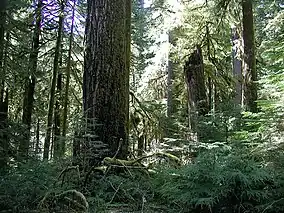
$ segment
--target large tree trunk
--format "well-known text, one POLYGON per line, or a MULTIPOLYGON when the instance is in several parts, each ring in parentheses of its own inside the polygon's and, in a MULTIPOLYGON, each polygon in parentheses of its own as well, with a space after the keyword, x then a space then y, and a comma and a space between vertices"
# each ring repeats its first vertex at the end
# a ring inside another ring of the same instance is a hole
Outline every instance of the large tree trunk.
POLYGON ((130 55, 130 36, 131 0, 106 0, 96 1, 88 0, 88 13, 86 29, 86 53, 84 70, 83 93, 84 111, 89 121, 89 133, 98 137, 96 138, 88 137, 87 146, 91 151, 91 163, 97 163, 106 156, 114 157, 115 153, 117 158, 126 158, 128 153, 129 95, 129 77, 130 55), (97 126, 91 126, 90 121, 95 119, 97 126))
POLYGON ((126 137, 120 154, 120 157, 126 159, 128 155, 129 143, 129 98, 130 94, 129 93, 130 85, 129 80, 130 82, 130 74, 131 44, 131 26, 132 6, 132 0, 125 0, 125 6, 124 4, 125 12, 125 19, 124 17, 125 23, 124 21, 125 27, 125 57, 125 65, 126 63, 125 73, 123 74, 124 80, 124 85, 123 87, 124 91, 122 95, 126 100, 123 101, 123 105, 122 103, 121 106, 124 106, 124 112, 125 114, 124 119, 125 117, 124 124, 124 129, 126 137))
POLYGON ((252 0, 242 0, 243 22, 243 30, 244 52, 244 81, 245 85, 244 92, 244 101, 246 106, 249 111, 253 112, 257 112, 257 85, 256 83, 257 79, 256 64, 255 47, 254 26, 253 15, 252 0))
POLYGON ((197 46, 193 53, 190 56, 186 62, 184 67, 185 77, 187 85, 188 95, 189 120, 189 126, 192 132, 197 132, 197 120, 198 116, 202 116, 206 115, 209 111, 208 101, 207 99, 205 81, 204 72, 204 68, 201 46, 197 46))
POLYGON ((53 119, 53 110, 55 99, 55 93, 56 83, 58 72, 59 66, 59 62, 61 51, 62 33, 63 29, 64 15, 63 13, 65 5, 65 1, 62 1, 60 7, 59 19, 58 32, 56 42, 55 53, 53 67, 53 74, 51 87, 50 94, 49 105, 48 112, 47 127, 44 145, 44 150, 43 159, 48 160, 49 158, 50 144, 52 127, 53 119))
POLYGON ((67 62, 66 77, 65 92, 64 96, 63 111, 63 115, 62 134, 62 154, 64 155, 65 152, 67 128, 68 127, 67 124, 68 108, 69 94, 70 76, 71 72, 71 66, 72 56, 71 56, 73 44, 74 25, 76 3, 76 1, 75 0, 74 0, 73 4, 72 13, 72 19, 70 36, 69 41, 69 45, 67 62))

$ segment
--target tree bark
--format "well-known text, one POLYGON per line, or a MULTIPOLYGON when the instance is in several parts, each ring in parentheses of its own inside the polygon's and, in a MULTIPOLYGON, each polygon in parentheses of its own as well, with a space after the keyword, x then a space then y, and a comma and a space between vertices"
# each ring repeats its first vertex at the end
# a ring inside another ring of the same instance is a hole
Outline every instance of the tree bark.
POLYGON ((89 129, 91 134, 97 136, 97 138, 88 137, 86 142, 91 152, 91 164, 97 164, 103 157, 116 155, 117 158, 126 158, 128 153, 129 109, 129 76, 130 58, 131 0, 104 0, 96 1, 88 0, 88 13, 86 29, 86 52, 84 69, 83 92, 84 111, 89 121, 89 129), (96 126, 91 126, 90 124, 95 118, 96 126))
POLYGON ((138 150, 137 154, 138 156, 142 156, 143 154, 145 141, 144 140, 144 136, 142 133, 142 135, 138 137, 138 150))
POLYGON ((186 62, 184 67, 185 77, 187 85, 188 97, 188 103, 190 122, 190 127, 193 132, 197 132, 197 120, 198 116, 202 116, 206 115, 209 111, 208 101, 207 99, 205 82, 204 71, 204 67, 202 53, 200 46, 197 46, 193 53, 190 56, 186 62))
POLYGON ((59 61, 61 52, 62 32, 63 30, 64 14, 63 15, 65 5, 65 1, 62 1, 60 8, 59 20, 58 31, 56 42, 55 53, 53 67, 53 74, 51 87, 50 94, 49 104, 48 113, 47 126, 45 139, 44 146, 44 150, 43 159, 48 161, 49 157, 50 145, 52 126, 53 120, 53 110, 55 99, 55 94, 56 82, 58 73, 59 65, 59 61))
POLYGON ((0 92, 4 95, 2 96, 1 94, 0 101, 0 168, 4 168, 7 167, 8 162, 8 158, 9 144, 7 132, 8 124, 8 90, 5 91, 7 92, 0 92))
POLYGON ((37 119, 36 134, 36 138, 35 151, 35 155, 38 155, 40 152, 40 121, 41 120, 37 119))
POLYGON ((80 160, 79 159, 81 152, 81 145, 80 141, 82 140, 82 135, 79 135, 77 129, 74 134, 73 144, 71 145, 73 145, 72 150, 72 158, 73 156, 72 161, 73 165, 77 165, 80 164, 80 160))
POLYGON ((129 100, 130 92, 129 94, 130 84, 130 71, 131 63, 130 65, 131 57, 131 26, 132 6, 132 0, 125 0, 125 23, 124 21, 125 27, 125 38, 126 36, 125 45, 125 58, 126 70, 124 74, 124 82, 122 83, 126 84, 123 87, 124 91, 122 95, 127 100, 123 100, 126 102, 120 105, 125 105, 124 108, 125 118, 124 123, 125 139, 125 143, 123 144, 122 151, 120 155, 120 157, 126 159, 128 155, 129 141, 129 115, 130 117, 129 110, 129 100))
POLYGON ((242 96, 243 96, 242 91, 242 84, 243 80, 242 75, 242 62, 240 58, 240 48, 241 46, 240 41, 240 37, 236 27, 235 27, 233 28, 232 29, 232 45, 233 45, 232 49, 233 67, 233 74, 235 78, 236 83, 235 84, 235 88, 234 103, 237 105, 243 105, 242 96))
POLYGON ((257 112, 257 85, 256 83, 257 79, 256 64, 255 47, 255 43, 253 13, 253 7, 252 0, 242 0, 243 23, 243 30, 244 52, 244 85, 245 83, 244 90, 244 101, 246 106, 249 111, 253 112, 257 112))

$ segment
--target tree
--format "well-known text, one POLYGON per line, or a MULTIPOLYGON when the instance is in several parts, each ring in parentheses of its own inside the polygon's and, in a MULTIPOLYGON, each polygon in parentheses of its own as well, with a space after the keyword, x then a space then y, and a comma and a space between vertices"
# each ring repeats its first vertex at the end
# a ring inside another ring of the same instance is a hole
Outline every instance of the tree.
POLYGON ((3 168, 7 166, 8 158, 8 150, 9 146, 7 132, 8 112, 8 94, 7 90, 5 94, 4 89, 1 90, 0 103, 0 144, 1 144, 0 149, 1 149, 0 152, 1 155, 0 160, 0 168, 3 168))
POLYGON ((36 74, 37 68, 38 58, 40 43, 40 39, 42 14, 42 10, 43 4, 42 0, 38 0, 36 11, 35 13, 36 15, 35 19, 36 21, 34 28, 34 29, 31 52, 29 57, 29 61, 28 74, 26 78, 26 82, 25 87, 23 105, 23 110, 22 121, 25 126, 26 124, 26 130, 24 134, 24 139, 20 141, 19 149, 19 153, 21 158, 26 158, 28 155, 30 136, 30 132, 32 120, 32 114, 34 102, 34 96, 36 81, 36 74))
POLYGON ((68 52, 67 60, 66 77, 65 91, 64 95, 63 110, 63 117, 62 132, 63 142, 62 140, 61 155, 65 154, 64 153, 66 148, 65 140, 66 142, 67 126, 68 107, 69 95, 70 80, 71 70, 71 64, 72 58, 71 56, 73 44, 74 28, 75 13, 76 1, 73 2, 72 11, 72 12, 71 31, 72 32, 70 32, 68 52))
POLYGON ((106 156, 114 156, 117 151, 117 158, 126 158, 128 153, 129 98, 129 74, 130 58, 131 0, 119 0, 115 1, 111 0, 96 1, 88 0, 86 32, 86 52, 84 68, 83 87, 83 99, 84 111, 89 123, 88 129, 97 137, 94 140, 89 136, 86 146, 92 150, 94 164, 98 160, 106 156), (96 126, 91 125, 92 120, 95 120, 96 126), (102 145, 105 145, 108 151, 104 152, 105 147, 102 145))
POLYGON ((5 42, 5 38, 6 16, 6 6, 7 2, 5 0, 0 2, 0 69, 1 73, 0 86, 0 145, 0 168, 3 168, 7 166, 7 160, 8 142, 6 130, 7 126, 8 110, 8 91, 5 92, 5 73, 4 62, 5 42))
POLYGON ((5 31, 6 15, 6 4, 7 4, 6 0, 0 2, 0 64, 2 69, 3 56, 4 52, 4 45, 5 31))
POLYGON ((257 77, 256 65, 255 46, 254 28, 253 13, 253 7, 252 0, 242 0, 243 23, 243 30, 244 52, 244 71, 243 69, 244 75, 244 101, 246 106, 249 111, 253 112, 257 112, 257 102, 256 104, 257 96, 257 83, 256 85, 257 77))
MULTIPOLYGON (((54 129, 53 134, 54 132, 53 141, 53 153, 54 158, 59 159, 57 158, 63 157, 62 146, 62 139, 60 138, 61 134, 61 105, 62 99, 61 101, 62 91, 62 72, 58 73, 57 79, 56 98, 54 112, 54 129)), ((62 65, 62 58, 60 64, 62 65)))
POLYGON ((242 62, 240 58, 240 40, 241 40, 237 27, 233 27, 232 30, 232 43, 233 49, 232 47, 233 66, 233 74, 235 78, 236 83, 235 84, 235 89, 234 101, 236 105, 242 105, 243 107, 243 94, 242 87, 243 83, 242 72, 242 62))
POLYGON ((50 144, 52 127, 53 119, 53 110, 55 99, 55 93, 57 77, 58 76, 59 62, 61 51, 62 35, 64 20, 64 15, 63 13, 65 5, 65 1, 59 1, 60 3, 60 11, 58 25, 58 31, 56 41, 55 52, 53 64, 53 73, 51 86, 50 93, 49 104, 48 113, 47 124, 46 135, 44 145, 44 151, 43 158, 48 161, 49 156, 50 144))
POLYGON ((201 47, 198 44, 193 53, 189 57, 185 64, 184 70, 188 93, 188 98, 189 120, 189 126, 192 131, 195 132, 197 131, 197 119, 199 115, 204 116, 209 112, 209 108, 206 91, 204 72, 204 65, 201 47))
POLYGON ((2 74, 1 73, 0 84, 0 88, 2 92, 1 91, 1 96, 3 96, 2 93, 4 90, 5 77, 4 68, 4 61, 5 43, 5 36, 6 18, 6 6, 7 2, 5 0, 0 2, 0 70, 2 74))

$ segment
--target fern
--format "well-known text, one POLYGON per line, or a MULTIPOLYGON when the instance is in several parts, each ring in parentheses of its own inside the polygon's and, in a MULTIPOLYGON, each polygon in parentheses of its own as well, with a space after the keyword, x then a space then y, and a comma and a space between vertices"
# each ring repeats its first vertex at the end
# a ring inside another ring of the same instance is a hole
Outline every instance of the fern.
POLYGON ((155 183, 156 190, 163 199, 177 208, 182 208, 183 212, 193 211, 200 212, 209 212, 207 211, 218 212, 226 211, 233 212, 237 212, 237 209, 243 208, 250 212, 255 212, 254 206, 261 204, 268 199, 270 195, 266 187, 266 182, 273 182, 273 178, 266 168, 263 167, 261 163, 256 161, 247 155, 234 150, 228 155, 223 155, 221 151, 217 154, 212 154, 212 152, 205 152, 196 159, 194 164, 185 166, 179 169, 161 169, 156 178, 155 183))

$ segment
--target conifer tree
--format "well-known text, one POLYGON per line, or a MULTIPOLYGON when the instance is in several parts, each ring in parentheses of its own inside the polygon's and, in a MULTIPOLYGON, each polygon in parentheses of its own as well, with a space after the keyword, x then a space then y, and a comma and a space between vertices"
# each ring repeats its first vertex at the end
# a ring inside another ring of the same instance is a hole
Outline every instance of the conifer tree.
POLYGON ((84 69, 83 90, 84 111, 89 122, 89 131, 97 138, 89 137, 86 142, 87 148, 91 150, 93 163, 97 163, 98 160, 106 156, 114 156, 117 151, 116 158, 127 158, 128 150, 129 90, 129 74, 130 58, 131 0, 119 0, 115 1, 111 0, 96 1, 88 0, 88 10, 86 30, 86 52, 84 69), (95 120, 95 126, 90 123, 95 120), (104 150, 106 147, 108 151, 104 150))
POLYGON ((60 11, 59 15, 58 28, 56 42, 54 58, 53 63, 53 73, 51 86, 50 91, 49 103, 48 107, 48 111, 47 126, 45 139, 44 146, 44 151, 43 158, 48 161, 49 157, 50 145, 52 129, 53 119, 53 114, 55 98, 56 85, 58 74, 59 66, 59 62, 61 51, 62 35, 64 20, 64 13, 65 1, 59 1, 60 5, 60 11))
POLYGON ((23 111, 22 120, 24 125, 26 125, 26 130, 24 134, 24 139, 20 141, 19 149, 19 153, 21 158, 26 158, 28 155, 29 146, 30 138, 30 132, 32 121, 32 116, 34 101, 34 97, 36 82, 36 74, 38 61, 38 57, 40 45, 41 22, 42 18, 42 10, 43 4, 42 0, 38 0, 37 5, 37 7, 35 13, 36 14, 35 19, 36 20, 34 28, 32 44, 31 52, 29 57, 29 61, 28 74, 26 78, 23 106, 23 111))
POLYGON ((5 93, 5 74, 4 61, 5 43, 5 39, 6 17, 6 7, 7 2, 8 1, 4 0, 0 2, 0 71, 1 75, 0 80, 0 168, 3 168, 7 166, 7 161, 8 161, 7 157, 8 147, 8 140, 6 130, 7 126, 8 106, 8 91, 7 89, 5 93))
POLYGON ((256 85, 257 77, 256 65, 255 44, 255 39, 253 15, 253 5, 252 0, 242 0, 243 23, 243 30, 244 52, 244 66, 243 70, 244 80, 244 101, 246 106, 249 111, 253 112, 257 112, 257 102, 256 104, 257 96, 257 83, 256 85))

